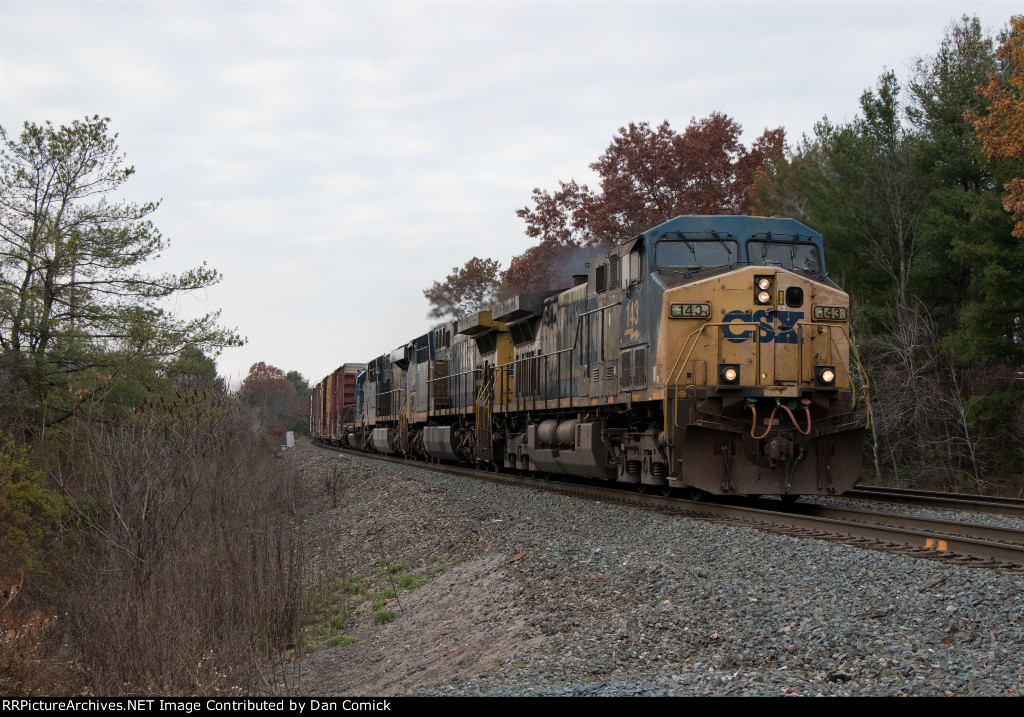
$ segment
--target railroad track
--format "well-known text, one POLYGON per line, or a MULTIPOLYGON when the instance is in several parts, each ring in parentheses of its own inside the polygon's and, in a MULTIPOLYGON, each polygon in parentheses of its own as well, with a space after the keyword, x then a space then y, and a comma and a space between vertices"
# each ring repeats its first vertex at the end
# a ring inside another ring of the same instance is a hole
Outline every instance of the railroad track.
MULTIPOLYGON (((618 486, 557 481, 479 470, 469 467, 432 463, 367 453, 316 444, 325 449, 504 484, 541 490, 610 503, 635 506, 722 523, 744 526, 804 538, 812 538, 844 543, 860 547, 933 559, 1016 574, 1024 574, 1024 531, 949 520, 914 517, 889 513, 764 500, 695 501, 679 497, 644 494, 618 486)), ((960 510, 947 501, 943 508, 960 510)))
POLYGON ((859 486, 844 494, 844 498, 859 499, 875 502, 884 502, 930 508, 996 514, 1024 518, 1024 499, 961 494, 952 494, 912 489, 866 486, 859 486))

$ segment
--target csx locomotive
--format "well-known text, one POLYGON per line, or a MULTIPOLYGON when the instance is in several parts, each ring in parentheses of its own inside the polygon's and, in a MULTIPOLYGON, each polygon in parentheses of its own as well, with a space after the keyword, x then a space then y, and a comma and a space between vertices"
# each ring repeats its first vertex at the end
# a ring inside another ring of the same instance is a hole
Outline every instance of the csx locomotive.
POLYGON ((681 216, 648 230, 589 263, 572 288, 515 296, 457 321, 447 322, 369 362, 356 376, 349 363, 316 386, 311 404, 311 432, 317 440, 426 459, 472 463, 540 475, 565 474, 636 484, 640 490, 688 488, 692 493, 789 495, 843 493, 860 478, 863 435, 869 421, 867 380, 851 361, 848 295, 827 277, 822 236, 793 219, 743 216, 681 216))

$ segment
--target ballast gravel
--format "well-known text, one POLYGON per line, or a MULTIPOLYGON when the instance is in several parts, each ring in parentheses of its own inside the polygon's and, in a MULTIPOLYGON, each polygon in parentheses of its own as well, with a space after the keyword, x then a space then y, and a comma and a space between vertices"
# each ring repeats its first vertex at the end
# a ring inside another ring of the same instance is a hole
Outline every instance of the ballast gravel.
POLYGON ((795 538, 443 474, 425 467, 398 465, 300 443, 282 457, 302 473, 306 493, 303 525, 309 587, 322 587, 340 579, 381 587, 398 587, 397 575, 419 576, 423 584, 404 590, 385 607, 395 618, 381 625, 367 597, 345 593, 346 619, 302 656, 294 692, 314 696, 634 696, 847 696, 1017 695, 1024 687, 1024 577, 820 541, 795 538))

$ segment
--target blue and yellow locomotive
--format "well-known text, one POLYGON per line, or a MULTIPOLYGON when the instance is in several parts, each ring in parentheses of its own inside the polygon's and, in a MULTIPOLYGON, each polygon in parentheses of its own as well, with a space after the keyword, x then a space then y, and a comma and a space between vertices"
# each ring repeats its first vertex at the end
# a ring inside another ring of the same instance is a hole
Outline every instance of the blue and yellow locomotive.
MULTIPOLYGON (((739 216, 682 216, 659 225, 591 261, 572 288, 513 297, 477 314, 444 324, 369 363, 356 382, 361 410, 357 421, 347 424, 340 439, 351 446, 436 460, 467 462, 532 473, 585 476, 668 490, 679 488, 716 494, 827 494, 848 491, 860 477, 863 434, 869 419, 866 377, 850 370, 849 297, 826 276, 822 236, 792 219, 739 216)), ((315 397, 311 425, 323 424, 315 397)))

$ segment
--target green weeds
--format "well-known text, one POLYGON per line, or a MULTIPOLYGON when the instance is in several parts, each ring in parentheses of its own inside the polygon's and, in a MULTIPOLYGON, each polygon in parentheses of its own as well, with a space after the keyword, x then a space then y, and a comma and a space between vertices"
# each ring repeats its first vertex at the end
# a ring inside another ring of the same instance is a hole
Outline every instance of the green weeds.
POLYGON ((438 558, 432 558, 427 561, 429 566, 431 566, 431 574, 436 575, 440 574, 465 562, 462 558, 458 558, 451 563, 441 563, 438 558))
MULTIPOLYGON (((356 576, 349 578, 338 578, 323 588, 305 591, 303 596, 304 612, 303 648, 307 653, 314 651, 321 642, 330 647, 355 645, 357 637, 345 633, 355 616, 363 612, 368 606, 372 612, 374 625, 384 625, 394 620, 401 611, 401 597, 423 585, 426 579, 423 575, 408 572, 411 566, 406 563, 393 562, 385 558, 378 561, 379 573, 375 576, 356 576)), ((427 561, 427 565, 434 565, 433 574, 440 572, 452 566, 436 565, 439 561, 434 557, 427 561)))

